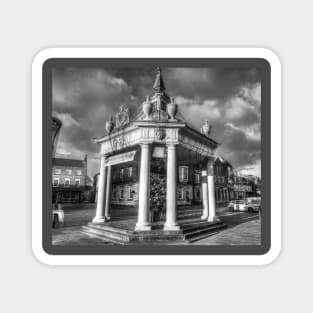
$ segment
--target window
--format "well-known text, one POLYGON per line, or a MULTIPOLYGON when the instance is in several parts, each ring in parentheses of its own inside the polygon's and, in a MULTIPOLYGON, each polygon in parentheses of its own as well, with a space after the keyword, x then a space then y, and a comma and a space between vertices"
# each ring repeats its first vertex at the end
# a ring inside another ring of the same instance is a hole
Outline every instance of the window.
POLYGON ((65 180, 65 186, 69 186, 70 184, 70 180, 71 179, 67 178, 65 180))
POLYGON ((200 200, 201 197, 200 190, 198 187, 195 191, 195 198, 198 200, 200 200))
POLYGON ((180 166, 179 169, 179 181, 182 182, 187 182, 188 180, 188 167, 186 166, 180 166))
POLYGON ((122 187, 120 190, 120 199, 124 199, 124 190, 122 187))
POLYGON ((186 201, 189 202, 190 200, 190 195, 188 190, 186 190, 185 195, 186 201))
POLYGON ((113 199, 117 199, 117 188, 114 188, 113 190, 113 194, 112 195, 113 199))
POLYGON ((200 173, 195 173, 195 183, 198 184, 200 183, 200 173))
POLYGON ((66 169, 66 173, 67 175, 71 175, 72 174, 72 170, 70 169, 66 169))
POLYGON ((75 186, 80 186, 80 179, 75 179, 75 186))
POLYGON ((55 174, 61 174, 61 169, 57 168, 55 170, 55 174))
POLYGON ((132 177, 132 173, 133 169, 132 167, 129 167, 127 173, 128 177, 132 177))
POLYGON ((122 169, 124 168, 120 169, 120 179, 123 179, 124 175, 124 169, 122 169))
POLYGON ((183 200, 183 193, 182 189, 178 188, 177 192, 178 196, 179 201, 180 200, 183 200))
POLYGON ((130 187, 128 187, 128 196, 129 200, 133 200, 133 189, 130 187))
POLYGON ((76 175, 82 175, 82 171, 80 170, 76 170, 76 175))
POLYGON ((53 186, 58 186, 59 184, 59 178, 54 178, 53 182, 53 186))

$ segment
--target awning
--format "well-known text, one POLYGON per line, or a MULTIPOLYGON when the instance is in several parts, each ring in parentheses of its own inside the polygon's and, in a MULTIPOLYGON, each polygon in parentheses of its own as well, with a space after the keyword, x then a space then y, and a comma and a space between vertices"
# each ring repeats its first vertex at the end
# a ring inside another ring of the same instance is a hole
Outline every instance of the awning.
POLYGON ((116 155, 109 157, 107 161, 106 162, 105 166, 113 165, 127 162, 132 161, 133 161, 136 153, 136 151, 131 151, 129 152, 128 152, 116 155))

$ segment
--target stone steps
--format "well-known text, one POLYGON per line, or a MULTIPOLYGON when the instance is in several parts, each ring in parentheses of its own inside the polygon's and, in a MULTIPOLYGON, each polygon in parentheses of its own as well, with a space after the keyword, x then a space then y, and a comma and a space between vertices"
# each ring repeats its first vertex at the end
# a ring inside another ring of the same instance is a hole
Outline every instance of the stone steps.
POLYGON ((163 229, 153 230, 150 232, 137 232, 114 227, 99 225, 95 225, 89 224, 88 226, 84 226, 82 230, 83 233, 99 238, 110 241, 117 244, 134 244, 132 245, 141 244, 153 244, 176 243, 180 242, 183 243, 184 239, 180 231, 175 232, 163 231, 163 229))
MULTIPOLYGON (((200 218, 202 214, 202 209, 196 209, 184 208, 182 209, 178 209, 177 214, 178 221, 179 220, 183 220, 193 218, 200 218)), ((113 209, 111 212, 111 219, 114 220, 123 220, 132 219, 137 217, 137 212, 138 211, 134 212, 135 211, 127 209, 123 210, 119 209, 114 211, 113 209)))
POLYGON ((196 225, 183 229, 182 230, 184 237, 185 241, 192 242, 205 238, 214 234, 226 227, 226 225, 225 224, 221 222, 217 222, 213 223, 205 222, 207 223, 198 226, 196 225))
POLYGON ((186 244, 208 237, 226 227, 225 223, 217 222, 212 223, 198 219, 192 219, 187 222, 181 224, 181 230, 177 231, 163 231, 163 225, 157 225, 156 228, 146 232, 134 232, 134 220, 131 220, 128 225, 126 221, 112 225, 94 224, 91 223, 87 226, 82 227, 81 232, 90 236, 102 239, 120 245, 133 245, 144 244, 148 245, 177 244, 186 244), (129 227, 129 229, 125 228, 129 227))

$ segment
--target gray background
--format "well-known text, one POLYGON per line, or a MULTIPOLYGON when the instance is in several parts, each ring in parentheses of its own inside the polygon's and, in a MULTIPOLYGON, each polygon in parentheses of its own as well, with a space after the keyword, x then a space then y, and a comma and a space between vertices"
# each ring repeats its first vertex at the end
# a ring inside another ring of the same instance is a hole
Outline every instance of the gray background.
POLYGON ((124 1, 85 1, 2 1, 0 10, 3 16, 0 21, 1 43, 1 106, 2 110, 1 129, 2 150, 1 157, 1 210, 2 214, 1 233, 1 311, 60 312, 128 312, 193 311, 240 312, 291 311, 308 312, 312 310, 310 277, 313 271, 311 222, 313 217, 312 202, 310 198, 312 182, 311 152, 312 98, 312 59, 313 49, 311 37, 312 22, 310 1, 289 2, 285 1, 201 1, 124 1), (272 265, 261 267, 159 268, 142 268, 64 267, 56 268, 43 265, 34 259, 31 249, 31 59, 40 48, 55 46, 208 46, 267 47, 273 49, 280 57, 283 67, 283 144, 283 249, 280 257, 272 265))

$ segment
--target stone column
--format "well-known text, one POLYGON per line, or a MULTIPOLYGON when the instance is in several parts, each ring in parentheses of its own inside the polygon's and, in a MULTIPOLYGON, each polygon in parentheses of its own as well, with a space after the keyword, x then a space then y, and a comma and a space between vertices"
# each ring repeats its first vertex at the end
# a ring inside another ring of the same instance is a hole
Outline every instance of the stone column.
POLYGON ((105 205, 105 197, 106 177, 106 168, 105 164, 107 156, 103 155, 101 157, 100 171, 99 175, 98 194, 97 202, 96 215, 93 220, 93 223, 101 223, 105 222, 105 211, 104 213, 105 205))
POLYGON ((208 185, 207 172, 208 171, 205 170, 201 171, 202 194, 203 212, 201 218, 202 219, 208 219, 209 215, 209 211, 208 194, 208 185))
POLYGON ((150 149, 150 144, 146 143, 141 143, 141 155, 140 166, 139 189, 139 195, 138 216, 138 220, 135 227, 135 231, 148 231, 152 229, 149 222, 149 202, 150 180, 150 160, 151 156, 150 149))
POLYGON ((176 152, 176 146, 173 144, 168 144, 167 147, 167 186, 166 217, 166 221, 164 225, 164 230, 179 230, 180 228, 177 222, 177 207, 176 203, 177 191, 177 175, 176 152))
POLYGON ((213 158, 209 158, 207 166, 207 170, 208 176, 207 175, 208 184, 208 188, 209 208, 209 214, 208 221, 210 222, 219 221, 219 219, 216 215, 215 202, 215 191, 214 172, 214 162, 213 158))
POLYGON ((107 172, 106 187, 106 191, 105 208, 105 218, 106 220, 110 220, 110 214, 111 196, 111 186, 112 182, 111 171, 111 165, 110 165, 108 166, 107 167, 107 172))

